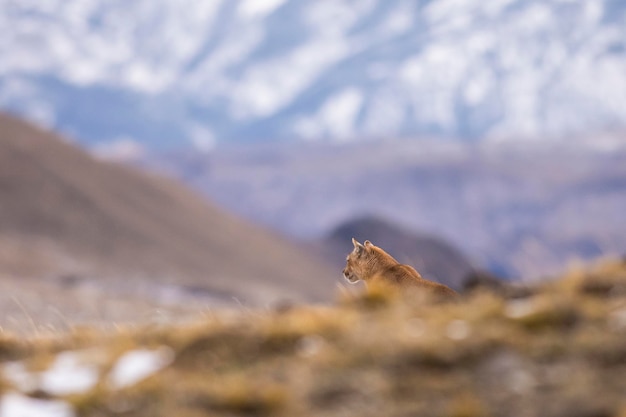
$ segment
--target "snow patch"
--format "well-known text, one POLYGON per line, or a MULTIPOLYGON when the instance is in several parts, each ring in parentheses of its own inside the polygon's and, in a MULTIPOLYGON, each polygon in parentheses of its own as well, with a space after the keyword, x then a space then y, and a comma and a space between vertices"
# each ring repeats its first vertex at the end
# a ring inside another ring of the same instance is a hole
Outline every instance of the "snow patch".
POLYGON ((98 367, 94 365, 92 361, 89 361, 91 355, 84 355, 80 352, 63 352, 58 354, 55 361, 51 367, 40 375, 40 388, 46 392, 55 395, 60 396, 87 392, 95 386, 99 377, 99 372, 98 367))
POLYGON ((229 78, 227 69, 242 63, 258 44, 262 42, 265 36, 263 27, 253 24, 228 33, 224 40, 197 66, 181 80, 185 92, 201 102, 209 102, 213 99, 223 96, 235 101, 240 93, 238 88, 244 80, 240 77, 236 80, 229 78))
POLYGON ((108 383, 113 389, 118 389, 131 386, 155 373, 169 365, 174 360, 174 353, 172 349, 168 347, 161 347, 155 350, 140 349, 128 352, 121 356, 109 374, 108 383))
POLYGON ((363 95, 360 90, 354 88, 350 88, 344 90, 333 96, 326 102, 320 112, 321 119, 330 133, 334 136, 340 138, 345 138, 352 135, 356 120, 355 121, 363 102, 363 95))
POLYGON ((588 25, 593 26, 599 23, 604 13, 604 6, 602 2, 595 0, 587 0, 584 4, 584 14, 588 25))
POLYGON ((486 96, 493 81, 491 76, 484 73, 482 73, 468 80, 463 92, 464 98, 466 103, 471 106, 475 106, 479 104, 483 101, 486 96))
POLYGON ((8 362, 1 368, 3 377, 22 392, 29 392, 40 390, 52 395, 60 396, 87 392, 95 386, 99 377, 98 363, 102 363, 102 357, 96 351, 69 351, 58 354, 53 363, 47 370, 39 372, 32 372, 28 370, 23 362, 8 362))
POLYGON ((399 79, 407 83, 414 84, 418 84, 422 79, 422 75, 423 71, 422 69, 423 65, 419 56, 415 56, 408 59, 400 66, 399 73, 399 79))
POLYGON ((126 84, 138 91, 152 94, 156 94, 165 90, 169 84, 173 81, 173 76, 162 70, 156 70, 153 67, 141 62, 131 63, 123 74, 123 79, 126 84))
MULTIPOLYGON (((496 17, 506 7, 511 3, 516 0, 491 0, 487 2, 483 2, 482 6, 484 12, 488 17, 492 18, 496 17)), ((578 0, 573 0, 576 1, 578 0)))
POLYGON ((407 104, 399 95, 396 91, 389 89, 383 89, 382 91, 378 91, 368 102, 364 119, 364 130, 377 137, 387 137, 391 134, 400 130, 406 114, 406 108, 407 104))
POLYGON ((384 34, 393 36, 395 35, 399 35, 410 30, 414 23, 415 19, 412 7, 412 3, 405 3, 393 10, 382 23, 381 29, 384 34))
POLYGON ((344 57, 351 49, 342 38, 334 39, 319 38, 311 41, 289 54, 260 63, 252 67, 234 86, 234 96, 233 111, 237 118, 242 119, 260 118, 270 116, 286 106, 302 91, 313 84, 317 76, 330 66, 344 57))
MULTIPOLYGON (((469 12, 469 9, 476 6, 476 2, 468 2, 465 0, 441 0, 430 2, 423 11, 424 17, 433 23, 441 23, 447 20, 448 22, 459 16, 461 16, 469 12)), ((482 2, 478 2, 479 5, 482 2)))
POLYGON ((521 26, 529 33, 538 33, 545 28, 549 26, 552 21, 552 12, 550 8, 543 4, 533 4, 524 11, 522 15, 524 24, 521 26))
POLYGON ((0 399, 0 416, 5 417, 73 417, 76 415, 72 407, 66 402, 58 400, 47 400, 28 397, 18 393, 12 392, 7 392, 0 399))
POLYGON ((330 36, 335 37, 342 36, 354 26, 358 21, 360 17, 367 13, 375 6, 375 2, 371 0, 363 0, 356 2, 352 1, 320 0, 307 2, 307 7, 304 12, 305 21, 309 26, 315 36, 330 36))
POLYGON ((317 139, 330 136, 339 141, 345 141, 354 137, 356 121, 363 104, 364 98, 363 93, 358 89, 353 87, 345 89, 328 99, 313 118, 304 118, 297 121, 294 127, 297 133, 308 139, 317 139))
POLYGON ((271 13, 284 4, 286 0, 244 0, 240 2, 237 11, 240 17, 251 19, 251 18, 255 18, 257 19, 262 18, 271 13))

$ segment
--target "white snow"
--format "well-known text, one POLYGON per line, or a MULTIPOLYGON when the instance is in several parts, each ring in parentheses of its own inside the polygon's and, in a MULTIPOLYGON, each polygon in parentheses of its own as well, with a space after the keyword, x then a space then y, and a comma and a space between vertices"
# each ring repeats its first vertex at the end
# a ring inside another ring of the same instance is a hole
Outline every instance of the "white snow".
POLYGON ((423 67, 422 60, 420 56, 413 56, 403 62, 399 69, 399 76, 400 80, 410 84, 418 84, 422 81, 423 77, 423 67))
POLYGON ((52 395, 61 396, 87 392, 95 386, 99 377, 99 371, 97 366, 89 361, 90 355, 83 356, 83 352, 63 352, 58 354, 53 365, 40 375, 40 389, 52 395))
POLYGON ((491 0, 486 2, 482 2, 483 11, 487 16, 492 18, 497 16, 504 8, 516 0, 491 0))
POLYGON ((483 54, 493 49, 497 44, 495 35, 487 31, 477 31, 466 38, 466 43, 467 47, 472 54, 483 54))
POLYGON ((399 35, 408 31, 414 23, 415 17, 410 2, 402 4, 391 12, 382 23, 381 29, 384 34, 391 35, 399 35))
POLYGON ((552 13, 550 8, 544 4, 533 4, 523 11, 521 22, 523 22, 522 28, 529 33, 538 33, 538 31, 542 30, 552 22, 552 13))
MULTIPOLYGON (((425 17, 433 23, 439 23, 452 20, 468 13, 470 9, 476 6, 476 2, 474 2, 463 0, 441 0, 428 3, 423 13, 425 17)), ((479 5, 482 2, 478 2, 479 5)))
POLYGON ((351 138, 355 133, 352 129, 355 124, 355 120, 363 103, 363 95, 360 90, 353 88, 348 88, 334 95, 325 103, 321 110, 319 115, 320 121, 332 136, 341 139, 351 138))
POLYGON ((586 19, 586 23, 590 26, 595 26, 601 19, 604 12, 604 6, 602 2, 595 0, 586 0, 584 3, 584 15, 586 19))
POLYGON ((238 94, 235 88, 240 84, 241 80, 234 81, 228 73, 229 69, 242 63, 264 38, 264 28, 258 25, 252 24, 241 28, 232 29, 228 34, 203 61, 183 77, 179 82, 184 91, 190 96, 209 101, 215 98, 227 96, 233 101, 238 94))
MULTIPOLYGON (((434 125, 454 136, 460 115, 470 114, 470 123, 482 137, 494 132, 504 135, 547 135, 625 124, 626 56, 620 49, 626 36, 626 8, 614 2, 609 9, 607 0, 489 0, 434 0, 421 5, 410 1, 356 0, 243 0, 233 1, 163 0, 24 0, 0 2, 0 103, 44 124, 71 125, 64 103, 64 86, 50 87, 49 80, 59 80, 78 90, 92 88, 118 89, 129 94, 154 95, 156 112, 168 106, 163 97, 180 96, 181 108, 223 109, 225 119, 221 126, 269 121, 269 135, 292 131, 307 132, 304 137, 358 132, 364 136, 378 134, 385 125, 393 136, 400 129, 419 132, 434 125), (353 116, 357 109, 379 109, 383 100, 395 117, 387 123, 353 116), (337 116, 324 109, 350 88, 359 89, 360 99, 353 95, 337 116), (15 79, 23 80, 31 91, 16 94, 15 79), (270 19, 278 9, 285 12, 285 24, 270 19), (268 34, 279 32, 283 41, 268 45, 268 34), (604 19, 609 10, 617 15, 604 19), (502 108, 494 118, 494 107, 502 108)), ((193 114, 183 114, 180 123, 206 123, 195 109, 193 114)), ((188 143, 206 143, 195 128, 188 129, 188 143)), ((216 138, 228 136, 218 127, 206 126, 216 138)), ((102 102, 94 110, 103 112, 110 103, 102 102)), ((143 108, 126 116, 140 118, 143 108)))
POLYGON ((284 4, 286 0, 243 0, 239 3, 237 11, 241 17, 248 18, 261 18, 271 13, 283 4, 284 4))
POLYGON ((169 365, 174 360, 174 353, 171 348, 165 347, 161 347, 155 350, 141 349, 127 352, 121 357, 118 360, 111 371, 108 378, 108 383, 112 388, 117 389, 133 385, 146 378, 169 365))
POLYGON ((131 3, 117 0, 104 4, 97 0, 54 0, 36 5, 20 2, 19 6, 0 4, 0 22, 3 28, 3 39, 0 43, 0 71, 21 72, 31 74, 53 74, 61 79, 78 86, 105 85, 120 85, 149 93, 162 92, 178 74, 185 62, 194 56, 202 46, 211 29, 211 24, 216 17, 221 1, 198 2, 194 0, 182 0, 177 2, 140 0, 131 3), (94 19, 98 24, 89 24, 94 19))
POLYGON ((367 102, 364 119, 365 121, 364 130, 371 133, 374 137, 383 138, 389 137, 390 132, 394 132, 399 130, 404 120, 406 113, 406 100, 401 100, 402 96, 396 89, 384 88, 375 93, 367 102))
POLYGON ((313 40, 297 49, 291 54, 259 63, 249 69, 237 83, 233 85, 233 110, 236 117, 243 119, 269 116, 288 105, 298 94, 311 85, 319 74, 344 57, 350 48, 341 38, 321 38, 313 40))
POLYGON ((361 17, 366 15, 374 7, 376 2, 372 0, 348 1, 350 0, 315 0, 317 1, 306 2, 306 7, 303 12, 304 18, 312 32, 313 36, 320 37, 334 37, 343 36, 358 22, 361 17))
POLYGON ((46 400, 28 397, 15 392, 6 392, 0 399, 0 416, 5 417, 73 417, 76 415, 72 407, 66 402, 58 400, 46 400))
POLYGON ((29 371, 23 362, 10 362, 3 365, 1 369, 3 377, 22 392, 28 392, 40 390, 53 395, 65 395, 83 393, 94 387, 99 377, 97 356, 95 351, 66 351, 58 354, 51 366, 46 370, 38 372, 29 371))
POLYGON ((353 140, 356 133, 353 129, 355 125, 355 120, 361 110, 364 99, 363 93, 358 88, 347 88, 328 99, 321 107, 317 114, 310 118, 303 118, 297 121, 294 128, 297 134, 306 139, 320 139, 330 137, 340 141, 353 140))
MULTIPOLYGON (((0 398, 0 417, 73 417, 75 413, 70 405, 63 401, 31 398, 20 393, 40 390, 55 396, 63 396, 88 392, 96 385, 100 377, 100 369, 106 361, 106 352, 97 350, 60 352, 47 370, 37 372, 28 370, 24 362, 11 362, 3 364, 0 370, 3 379, 21 392, 6 391, 0 398)), ((114 389, 118 389, 133 385, 170 364, 174 358, 174 352, 169 347, 161 347, 153 350, 140 349, 127 352, 119 358, 108 375, 109 386, 114 389)))
POLYGON ((478 105, 484 100, 491 85, 493 85, 493 80, 490 74, 486 71, 477 74, 469 80, 465 86, 463 93, 464 93, 465 102, 469 105, 478 105))

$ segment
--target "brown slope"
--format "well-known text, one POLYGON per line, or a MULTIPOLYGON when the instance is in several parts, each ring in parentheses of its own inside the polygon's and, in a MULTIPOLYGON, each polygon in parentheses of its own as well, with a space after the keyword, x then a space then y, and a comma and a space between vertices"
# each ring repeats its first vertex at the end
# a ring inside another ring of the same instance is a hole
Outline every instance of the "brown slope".
POLYGON ((56 136, 7 115, 0 115, 0 268, 9 273, 25 275, 93 274, 103 277, 143 277, 205 288, 258 302, 285 297, 316 299, 328 297, 332 293, 334 276, 317 259, 298 249, 289 242, 222 212, 173 180, 139 172, 131 168, 99 161, 56 136))

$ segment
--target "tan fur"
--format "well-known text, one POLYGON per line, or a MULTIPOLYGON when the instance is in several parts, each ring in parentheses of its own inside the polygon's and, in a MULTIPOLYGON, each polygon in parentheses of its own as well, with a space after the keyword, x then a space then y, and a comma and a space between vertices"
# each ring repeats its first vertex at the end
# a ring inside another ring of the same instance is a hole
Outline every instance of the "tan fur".
POLYGON ((401 288, 413 288, 426 291, 437 296, 454 297, 458 295, 454 290, 442 284, 424 279, 414 268, 408 265, 401 264, 385 251, 367 241, 362 245, 353 238, 354 249, 346 258, 347 263, 342 275, 350 282, 355 283, 360 280, 364 281, 367 285, 390 286, 401 288))

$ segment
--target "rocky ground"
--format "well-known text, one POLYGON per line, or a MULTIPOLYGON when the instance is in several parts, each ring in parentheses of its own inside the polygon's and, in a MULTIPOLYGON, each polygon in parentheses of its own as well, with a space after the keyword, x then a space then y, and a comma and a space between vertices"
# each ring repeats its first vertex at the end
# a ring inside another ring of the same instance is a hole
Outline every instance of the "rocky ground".
POLYGON ((24 338, 0 332, 0 413, 1 417, 42 416, 343 416, 457 416, 626 417, 626 263, 618 261, 572 271, 541 286, 523 289, 475 290, 454 303, 437 303, 431 300, 406 299, 398 294, 375 291, 359 296, 343 294, 334 306, 283 306, 271 311, 246 310, 210 313, 185 324, 152 324, 144 326, 122 326, 104 331, 88 327, 72 328, 70 332, 24 338))

